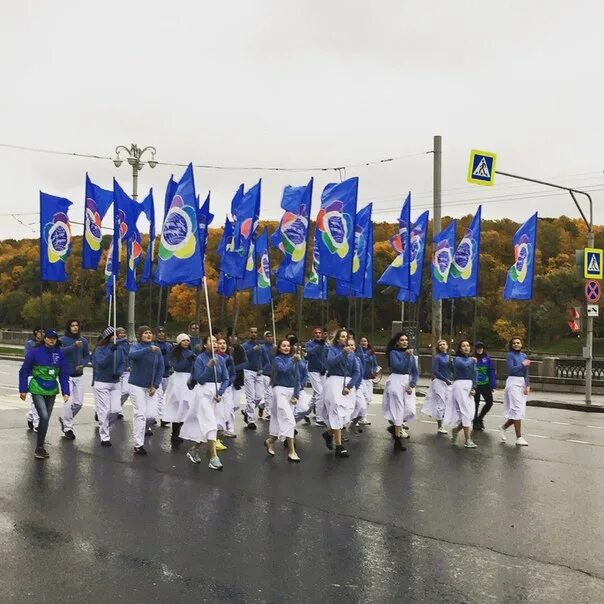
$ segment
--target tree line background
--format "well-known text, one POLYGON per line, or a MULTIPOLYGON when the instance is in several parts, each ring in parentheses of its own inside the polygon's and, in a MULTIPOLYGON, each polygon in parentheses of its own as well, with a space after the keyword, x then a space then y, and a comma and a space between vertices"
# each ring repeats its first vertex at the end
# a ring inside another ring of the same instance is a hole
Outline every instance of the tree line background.
MULTIPOLYGON (((530 336, 531 349, 553 352, 579 353, 584 339, 582 333, 573 335, 567 324, 570 319, 568 308, 583 305, 583 280, 575 270, 575 249, 583 248, 587 232, 582 221, 564 217, 539 219, 534 296, 533 302, 503 301, 502 291, 508 269, 513 262, 512 237, 520 224, 507 219, 482 221, 479 294, 476 318, 473 299, 455 299, 452 326, 450 300, 443 300, 443 334, 456 340, 461 336, 475 336, 494 349, 501 349, 511 334, 530 336)), ((30 329, 40 323, 60 327, 70 318, 80 318, 86 332, 99 331, 106 325, 108 305, 104 297, 104 274, 102 269, 87 271, 81 269, 82 237, 76 235, 67 265, 69 282, 40 284, 39 239, 7 240, 0 242, 0 327, 30 329)), ((388 241, 397 228, 393 223, 374 223, 374 299, 349 304, 349 300, 330 291, 328 303, 304 299, 302 319, 303 334, 307 336, 314 325, 323 324, 333 327, 350 323, 379 343, 388 338, 392 320, 401 320, 400 303, 396 301, 396 290, 376 285, 378 278, 395 256, 388 241)), ((136 301, 137 323, 166 324, 171 333, 182 331, 195 316, 198 297, 195 287, 175 286, 163 291, 162 305, 158 315, 159 287, 146 284, 138 289, 136 301)), ((232 324, 235 309, 233 299, 226 300, 216 294, 218 259, 216 249, 223 228, 210 228, 208 238, 206 268, 213 322, 226 327, 232 324)), ((242 333, 250 326, 271 329, 270 306, 251 305, 251 291, 243 291, 237 295, 237 330, 242 333)), ((419 318, 419 329, 426 334, 431 331, 430 245, 423 269, 422 295, 419 305, 406 304, 406 317, 419 318)), ((295 330, 297 325, 297 300, 295 295, 275 295, 275 317, 278 331, 295 330)), ((118 288, 118 324, 126 324, 128 293, 122 288, 122 274, 118 288)), ((473 217, 469 215, 457 221, 458 240, 473 217)), ((604 247, 604 227, 595 227, 596 247, 604 247)), ((271 265, 274 269, 282 258, 279 250, 271 249, 271 265)), ((604 327, 604 318, 595 319, 595 338, 604 327)), ((267 225, 271 234, 277 226, 277 222, 260 222, 260 229, 267 225)), ((201 326, 205 325, 205 309, 201 309, 201 326)), ((110 236, 106 235, 103 243, 108 249, 110 236)), ((432 223, 429 224, 428 242, 432 237, 432 223)), ((444 229, 451 219, 446 217, 442 220, 444 229)), ((143 235, 143 248, 149 240, 143 235)), ((601 343, 596 339, 596 352, 601 343)), ((104 266, 106 251, 100 265, 104 266)))

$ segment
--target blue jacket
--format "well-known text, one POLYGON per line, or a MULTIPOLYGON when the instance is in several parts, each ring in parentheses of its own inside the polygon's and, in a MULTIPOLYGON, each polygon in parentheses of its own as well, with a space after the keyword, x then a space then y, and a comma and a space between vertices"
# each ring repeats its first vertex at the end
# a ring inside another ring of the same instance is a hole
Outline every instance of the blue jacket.
POLYGON ((476 387, 476 364, 472 357, 460 356, 453 357, 453 372, 455 380, 471 380, 473 389, 476 387))
POLYGON ((477 386, 487 386, 494 390, 497 385, 496 378, 495 367, 491 357, 487 354, 477 356, 476 372, 477 370, 477 386))
POLYGON ((161 382, 164 372, 163 357, 158 348, 155 353, 151 351, 151 346, 158 347, 152 342, 136 342, 131 345, 128 356, 130 363, 130 371, 129 384, 144 388, 150 388, 151 386, 158 388, 161 382))
POLYGON ((405 350, 397 349, 392 349, 389 354, 389 364, 391 372, 395 374, 409 375, 410 377, 409 386, 413 388, 416 386, 418 379, 418 369, 416 360, 413 354, 409 354, 405 350))
POLYGON ((281 354, 277 354, 272 361, 272 386, 280 386, 294 389, 294 396, 298 398, 300 390, 300 382, 298 369, 296 366, 297 364, 292 357, 281 354))
POLYGON ((129 360, 128 356, 130 348, 130 343, 129 343, 127 338, 117 338, 116 342, 119 347, 123 348, 125 354, 126 362, 126 369, 124 370, 129 370, 129 360))
POLYGON ((268 363, 270 364, 270 360, 266 354, 266 351, 262 345, 262 342, 249 340, 242 344, 247 356, 247 366, 244 368, 253 371, 263 371, 263 367, 268 363), (256 346, 258 346, 258 350, 254 350, 256 346))
POLYGON ((81 375, 81 373, 77 373, 76 370, 77 366, 87 366, 90 362, 90 356, 89 345, 87 339, 79 335, 75 337, 65 335, 58 338, 61 343, 62 351, 68 364, 70 376, 81 375), (81 346, 75 346, 76 341, 81 341, 81 346))
POLYGON ((528 388, 529 384, 529 368, 522 365, 522 362, 528 358, 526 354, 520 351, 511 351, 507 353, 507 359, 508 373, 510 377, 520 377, 524 378, 525 384, 528 388))
POLYGON ((299 373, 300 388, 303 389, 306 385, 308 381, 308 374, 309 374, 306 361, 302 357, 301 360, 297 362, 298 373, 299 373))
POLYGON ((63 395, 70 395, 69 376, 69 367, 60 347, 56 346, 50 348, 42 344, 31 349, 26 355, 19 372, 19 392, 24 393, 29 391, 28 378, 32 373, 34 366, 41 366, 54 367, 58 369, 58 381, 63 395))
POLYGON ((367 380, 372 379, 373 374, 375 374, 377 370, 378 365, 376 357, 374 351, 360 347, 361 355, 360 357, 362 365, 362 379, 367 380))
POLYGON ((350 378, 346 385, 349 389, 355 386, 359 376, 360 370, 359 366, 356 361, 357 356, 353 353, 345 353, 342 346, 337 345, 332 346, 328 346, 325 357, 325 363, 328 377, 334 376, 338 376, 350 378))
POLYGON ((24 346, 24 352, 26 353, 37 345, 39 343, 33 338, 29 338, 26 342, 24 346))
POLYGON ((263 375, 270 376, 272 371, 272 361, 277 353, 277 349, 274 345, 267 342, 263 342, 261 346, 266 353, 266 358, 263 365, 263 375))
POLYGON ((118 382, 122 373, 126 370, 126 353, 123 346, 116 346, 115 355, 115 366, 114 363, 114 352, 111 344, 103 346, 97 346, 94 350, 92 355, 93 377, 93 382, 114 383, 118 382))
POLYGON ((187 349, 183 349, 179 357, 174 354, 174 349, 169 357, 169 363, 174 372, 185 373, 191 373, 196 354, 189 348, 187 349))
POLYGON ((155 342, 162 354, 164 365, 164 372, 163 377, 165 378, 169 377, 171 368, 169 362, 169 358, 174 347, 171 343, 163 341, 165 342, 155 342))
POLYGON ((319 343, 315 340, 311 340, 306 343, 306 357, 308 365, 308 372, 324 374, 325 372, 325 355, 327 346, 323 341, 319 343))
POLYGON ((356 376, 356 382, 352 385, 356 388, 359 388, 361 384, 363 378, 362 357, 359 356, 357 351, 354 359, 356 367, 352 374, 356 376))
POLYGON ((198 384, 202 385, 207 383, 216 381, 218 385, 218 395, 222 396, 230 384, 229 375, 223 358, 218 355, 215 356, 216 364, 215 368, 209 367, 209 361, 213 359, 211 353, 204 351, 196 357, 192 372, 192 376, 198 384))
POLYGON ((218 352, 217 355, 224 361, 229 377, 229 386, 233 386, 236 376, 236 371, 235 367, 234 362, 231 356, 225 353, 225 354, 218 352))
POLYGON ((434 378, 445 382, 449 385, 451 382, 451 370, 452 368, 450 359, 448 354, 440 352, 434 355, 432 363, 432 370, 434 378))

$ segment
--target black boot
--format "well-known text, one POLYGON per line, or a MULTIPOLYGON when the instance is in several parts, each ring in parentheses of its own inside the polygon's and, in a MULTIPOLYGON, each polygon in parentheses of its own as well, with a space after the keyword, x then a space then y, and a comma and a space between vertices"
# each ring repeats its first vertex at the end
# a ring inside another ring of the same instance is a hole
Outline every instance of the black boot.
POLYGON ((343 445, 336 445, 335 456, 338 457, 349 457, 349 453, 348 452, 343 445))
POLYGON ((402 440, 401 437, 394 436, 394 451, 406 451, 406 447, 402 444, 402 440))
POLYGON ((333 435, 330 434, 329 431, 323 431, 322 436, 328 449, 333 451, 333 435))

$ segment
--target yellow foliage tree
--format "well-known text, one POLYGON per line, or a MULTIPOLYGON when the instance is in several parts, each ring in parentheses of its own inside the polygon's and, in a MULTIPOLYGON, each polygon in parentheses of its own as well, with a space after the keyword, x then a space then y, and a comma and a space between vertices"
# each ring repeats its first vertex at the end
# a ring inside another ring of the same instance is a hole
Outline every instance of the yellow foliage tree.
POLYGON ((512 337, 519 337, 524 341, 526 334, 526 329, 523 323, 513 323, 509 320, 500 318, 496 320, 493 325, 493 329, 503 343, 507 343, 512 337))

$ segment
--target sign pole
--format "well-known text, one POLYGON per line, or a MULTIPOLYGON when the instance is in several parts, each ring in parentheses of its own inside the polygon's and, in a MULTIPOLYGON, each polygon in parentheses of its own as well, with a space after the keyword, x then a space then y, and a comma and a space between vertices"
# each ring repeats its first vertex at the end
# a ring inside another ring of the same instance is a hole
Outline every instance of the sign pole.
MULTIPOLYGON (((441 229, 441 212, 442 204, 441 200, 442 174, 442 140, 440 135, 434 136, 433 155, 433 237, 440 233, 441 229)), ((431 305, 432 341, 432 350, 434 355, 437 352, 436 347, 436 342, 442 338, 442 300, 433 300, 431 305)))
MULTIPOLYGON (((592 396, 592 387, 593 353, 593 325, 594 321, 592 316, 586 316, 586 349, 587 354, 586 363, 586 374, 585 397, 585 401, 586 405, 590 405, 592 396)), ((594 248, 594 234, 591 228, 588 232, 587 241, 587 248, 594 248)))

